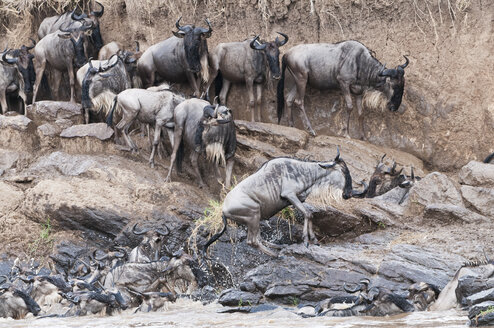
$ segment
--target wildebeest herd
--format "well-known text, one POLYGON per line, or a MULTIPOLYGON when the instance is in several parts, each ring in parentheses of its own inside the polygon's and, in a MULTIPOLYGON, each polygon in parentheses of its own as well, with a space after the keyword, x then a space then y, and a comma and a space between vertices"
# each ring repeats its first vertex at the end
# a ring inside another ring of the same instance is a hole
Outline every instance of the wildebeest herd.
MULTIPOLYGON (((42 87, 49 80, 44 73, 50 72, 49 94, 53 100, 60 100, 59 91, 63 73, 69 75, 70 101, 81 100, 86 123, 104 121, 115 129, 115 142, 125 144, 132 152, 139 149, 131 137, 131 128, 140 128, 143 134, 148 126, 154 128, 149 164, 153 167, 165 131, 172 145, 169 171, 166 180, 170 181, 174 164, 180 169, 186 148, 190 153, 190 160, 199 185, 204 186, 198 163, 201 154, 215 164, 215 174, 219 177, 219 166, 225 166, 225 186, 230 187, 236 147, 234 112, 226 106, 228 92, 232 83, 246 83, 252 122, 261 119, 263 89, 267 80, 277 79, 278 124, 287 108, 288 124, 293 127, 293 103, 299 107, 305 127, 311 134, 315 133, 305 112, 304 99, 307 86, 322 90, 339 89, 343 94, 348 112, 347 136, 354 95, 358 112, 360 132, 364 135, 363 113, 366 95, 371 95, 390 111, 397 111, 402 101, 405 81, 404 74, 409 61, 392 69, 387 68, 374 57, 371 51, 358 41, 345 41, 334 44, 302 44, 289 49, 282 57, 280 69, 280 47, 287 45, 290 37, 281 32, 272 42, 263 42, 258 35, 239 42, 221 43, 208 53, 207 39, 214 33, 209 19, 205 20, 207 27, 181 24, 181 17, 176 21, 174 35, 142 51, 137 40, 135 50, 124 49, 121 43, 114 41, 104 45, 100 30, 104 7, 97 2, 98 6, 86 14, 73 11, 44 19, 38 30, 39 41, 30 38, 30 45, 15 49, 6 49, 0 53, 0 104, 3 114, 10 110, 24 112, 25 105, 36 101, 42 87), (193 98, 189 99, 166 84, 187 82, 193 91, 193 98), (218 97, 211 104, 209 90, 213 83, 218 97), (20 98, 22 106, 14 108, 8 97, 20 98)), ((45 307, 58 303, 69 305, 62 314, 74 315, 115 311, 140 304, 141 310, 154 310, 175 297, 174 291, 161 292, 169 279, 182 279, 188 287, 196 281, 190 267, 188 254, 168 254, 163 258, 161 253, 164 231, 141 231, 133 229, 134 234, 146 234, 142 243, 128 254, 127 250, 118 247, 101 256, 95 253, 90 262, 82 264, 84 279, 70 271, 59 277, 18 269, 3 277, 0 316, 20 318, 30 311, 36 315, 45 307)), ((331 161, 316 162, 290 158, 278 158, 267 162, 256 172, 233 188, 225 198, 222 211, 224 228, 204 245, 203 252, 225 232, 227 218, 248 226, 247 243, 270 255, 277 256, 271 248, 281 248, 260 238, 260 220, 269 218, 291 204, 304 216, 303 237, 305 244, 317 243, 309 211, 302 204, 312 194, 337 200, 355 197, 375 197, 397 187, 402 191, 402 201, 417 178, 411 168, 409 176, 395 166, 386 167, 381 158, 363 191, 353 190, 351 174, 338 149, 336 157, 331 161)))

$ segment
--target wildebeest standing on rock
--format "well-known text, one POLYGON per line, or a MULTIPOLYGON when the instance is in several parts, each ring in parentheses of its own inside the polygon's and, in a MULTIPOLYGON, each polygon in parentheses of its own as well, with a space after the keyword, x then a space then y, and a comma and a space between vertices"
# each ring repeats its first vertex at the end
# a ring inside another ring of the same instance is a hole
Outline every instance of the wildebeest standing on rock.
POLYGON ((272 78, 276 79, 280 79, 279 55, 279 48, 288 42, 288 36, 280 32, 277 32, 285 38, 279 41, 278 37, 273 41, 260 44, 258 35, 257 37, 240 42, 221 43, 210 53, 209 58, 212 73, 206 90, 208 90, 214 78, 223 80, 223 84, 217 82, 215 91, 219 98, 221 104, 226 104, 226 99, 231 83, 245 83, 249 98, 249 102, 248 106, 251 111, 251 121, 261 121, 262 93, 263 83, 266 83, 270 70, 272 78), (254 84, 256 87, 256 97, 254 97, 254 84))
POLYGON ((5 61, 6 57, 7 49, 0 53, 0 58, 4 58, 0 62, 0 106, 2 110, 2 114, 4 114, 8 111, 14 109, 8 107, 8 103, 7 98, 10 95, 15 95, 19 97, 22 101, 21 107, 24 107, 26 100, 26 96, 24 90, 24 81, 22 76, 18 69, 14 66, 5 61))
MULTIPOLYGON (((30 46, 22 45, 21 48, 17 49, 10 50, 3 54, 2 58, 3 62, 10 64, 15 65, 22 76, 24 83, 24 94, 32 96, 35 79, 36 75, 35 74, 33 61, 34 55, 28 52, 35 47, 36 43, 33 39, 30 38, 32 45, 30 46), (11 58, 7 57, 9 54, 11 58)), ((26 105, 30 103, 30 99, 27 99, 26 105)))
POLYGON ((210 22, 206 19, 209 28, 197 27, 193 25, 180 25, 181 17, 176 23, 177 32, 173 31, 174 36, 158 43, 148 48, 142 55, 138 62, 137 68, 144 87, 148 87, 153 85, 158 76, 162 79, 171 82, 181 82, 188 81, 193 90, 196 97, 200 96, 200 92, 201 78, 204 82, 208 82, 209 74, 207 40, 211 36, 212 30, 210 22))
POLYGON ((261 219, 268 219, 287 206, 292 205, 302 213, 304 217, 303 235, 305 244, 309 244, 309 237, 312 242, 318 243, 313 230, 310 210, 306 209, 303 202, 310 196, 333 200, 337 202, 342 198, 346 199, 358 194, 352 190, 352 179, 346 163, 342 160, 338 149, 337 155, 333 161, 325 162, 312 162, 289 158, 277 158, 264 163, 259 170, 242 181, 226 195, 223 205, 222 212, 224 227, 222 231, 211 238, 204 246, 203 252, 225 232, 228 218, 248 226, 247 244, 257 247, 263 252, 269 255, 276 256, 274 252, 264 245, 275 248, 280 248, 280 246, 261 240, 259 227, 261 219))
MULTIPOLYGON (((157 147, 160 140, 161 131, 165 124, 173 124, 174 109, 180 103, 186 99, 180 95, 176 94, 170 90, 168 84, 163 85, 146 89, 127 89, 118 94, 114 99, 112 108, 107 120, 108 125, 113 125, 113 117, 114 113, 117 109, 122 111, 122 118, 116 126, 116 130, 122 133, 127 144, 133 151, 137 151, 137 147, 128 134, 128 131, 133 122, 137 120, 142 123, 154 126, 155 132, 153 142, 153 146, 149 161, 151 167, 154 167, 154 158, 157 147)), ((171 144, 173 144, 173 134, 171 130, 167 129, 171 144)))
POLYGON ((234 162, 234 156, 236 149, 236 141, 235 126, 232 115, 231 110, 225 106, 216 105, 215 107, 205 100, 195 99, 190 99, 185 101, 175 108, 174 119, 174 136, 173 151, 171 157, 170 166, 166 181, 170 181, 174 163, 177 159, 177 167, 181 168, 181 162, 185 147, 191 149, 190 157, 192 166, 195 172, 198 183, 202 187, 204 183, 201 176, 198 165, 198 157, 204 151, 208 160, 214 162, 217 178, 219 178, 219 170, 218 165, 222 164, 226 166, 225 186, 229 189, 234 162))
MULTIPOLYGON (((397 111, 401 103, 404 90, 404 70, 409 62, 407 58, 405 64, 398 66, 394 69, 387 69, 372 55, 371 51, 358 41, 351 40, 333 44, 302 44, 289 49, 282 59, 282 76, 278 85, 277 97, 278 107, 278 123, 283 115, 283 109, 286 104, 289 125, 293 127, 293 116, 291 108, 294 101, 300 108, 304 124, 311 134, 316 135, 306 114, 304 104, 304 98, 307 85, 320 90, 340 89, 344 96, 348 112, 346 135, 349 136, 349 126, 350 114, 353 108, 352 94, 356 95, 356 103, 358 111, 360 131, 365 138, 363 123, 363 97, 367 91, 377 90, 381 92, 385 99, 387 108, 392 111, 397 111), (287 86, 288 92, 284 94, 285 72, 287 68, 293 77, 293 83, 287 86)), ((376 102, 383 102, 382 97, 374 97, 376 102)))
POLYGON ((59 31, 49 34, 36 44, 34 51, 36 62, 35 66, 36 72, 36 80, 34 88, 33 103, 36 101, 36 97, 47 62, 52 69, 53 83, 53 89, 58 101, 58 96, 59 88, 63 71, 68 71, 71 93, 70 101, 75 103, 75 88, 74 67, 78 68, 84 65, 87 61, 84 50, 84 33, 93 26, 90 24, 84 24, 79 27, 65 28, 65 26, 61 27, 59 31))

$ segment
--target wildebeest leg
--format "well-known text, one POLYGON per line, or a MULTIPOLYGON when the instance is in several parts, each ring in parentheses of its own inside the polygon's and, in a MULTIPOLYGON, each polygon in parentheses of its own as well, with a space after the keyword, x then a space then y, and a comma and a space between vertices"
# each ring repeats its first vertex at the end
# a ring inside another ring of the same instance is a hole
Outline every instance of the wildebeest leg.
POLYGON ((221 104, 226 106, 226 100, 229 89, 231 85, 231 82, 223 78, 223 86, 219 95, 220 101, 221 104))
POLYGON ((75 84, 74 71, 71 64, 71 67, 68 68, 69 81, 71 90, 71 93, 70 102, 75 103, 75 84))
POLYGON ((60 100, 60 90, 59 90, 61 82, 62 76, 62 72, 53 68, 52 69, 52 80, 55 100, 60 100))
POLYGON ((165 177, 165 182, 171 182, 171 175, 176 158, 179 147, 182 140, 183 127, 178 127, 176 126, 174 131, 173 144, 172 142, 173 148, 170 163, 169 171, 166 178, 165 177))
POLYGON ((248 106, 247 110, 248 109, 250 108, 251 116, 251 121, 254 122, 255 122, 255 107, 254 88, 254 84, 253 79, 246 79, 246 86, 247 92, 249 99, 248 106))
POLYGON ((226 165, 225 174, 226 172, 225 181, 225 186, 227 189, 230 188, 231 177, 234 163, 235 162, 234 157, 232 157, 227 160, 226 165))
POLYGON ((202 188, 204 187, 204 183, 202 179, 198 165, 198 161, 199 153, 195 151, 192 151, 190 158, 192 166, 197 178, 198 183, 200 188, 202 188))
POLYGON ((262 240, 260 234, 260 215, 259 210, 254 215, 247 220, 244 221, 248 227, 247 240, 247 244, 253 247, 257 247, 263 252, 271 256, 276 257, 278 254, 263 245, 262 240))
POLYGON ((305 95, 307 82, 308 78, 308 74, 305 72, 301 72, 294 75, 295 79, 295 82, 297 90, 297 96, 295 103, 299 106, 301 113, 303 122, 306 128, 312 136, 315 136, 316 134, 312 128, 312 127, 305 111, 304 103, 304 99, 305 95))
POLYGON ((297 92, 296 85, 294 84, 291 88, 286 94, 285 101, 285 106, 287 114, 287 116, 288 126, 293 127, 294 125, 293 113, 292 108, 297 92))
POLYGON ((350 83, 347 82, 338 77, 339 84, 345 99, 345 104, 346 102, 348 116, 347 117, 347 126, 345 135, 348 139, 350 137, 349 132, 349 125, 352 109, 353 111, 353 105, 350 90, 350 83))
POLYGON ((121 121, 116 125, 116 129, 118 129, 122 134, 127 144, 133 151, 137 151, 137 147, 130 138, 128 134, 128 130, 135 118, 138 114, 136 111, 133 115, 128 113, 124 108, 121 121))
POLYGON ((256 84, 256 95, 255 108, 257 115, 257 119, 260 123, 262 120, 262 85, 260 84, 256 84))
POLYGON ((170 128, 166 128, 166 131, 169 138, 170 143, 173 149, 174 146, 174 130, 170 128))
POLYGON ((362 98, 364 97, 361 95, 356 95, 356 104, 358 111, 359 131, 360 134, 361 132, 360 139, 363 140, 365 139, 364 121, 363 110, 362 98))
POLYGON ((155 153, 159 143, 161 134, 161 130, 163 123, 162 121, 157 121, 155 124, 154 141, 153 139, 152 145, 152 149, 151 154, 149 159, 149 163, 152 169, 153 167, 154 169, 154 159, 155 153))
POLYGON ((2 109, 2 114, 5 114, 7 111, 7 105, 6 94, 6 90, 4 89, 2 90, 0 90, 0 105, 2 109))
POLYGON ((199 87, 200 83, 200 79, 197 79, 194 73, 190 72, 191 71, 186 71, 186 76, 189 83, 189 84, 194 91, 193 96, 196 97, 200 97, 200 92, 199 87), (198 82, 199 80, 199 84, 198 82))
POLYGON ((36 78, 33 93, 33 99, 32 101, 33 105, 36 100, 37 95, 42 78, 45 70, 46 64, 46 60, 44 60, 39 62, 36 59, 35 64, 35 68, 36 78))
POLYGON ((309 221, 311 221, 311 214, 305 207, 301 201, 300 201, 295 193, 292 193, 288 194, 282 194, 281 196, 286 199, 302 213, 303 213, 304 218, 304 222, 303 235, 305 245, 308 246, 309 244, 309 229, 311 230, 310 233, 313 237, 315 235, 314 234, 312 230, 312 225, 311 223, 309 227, 309 221))

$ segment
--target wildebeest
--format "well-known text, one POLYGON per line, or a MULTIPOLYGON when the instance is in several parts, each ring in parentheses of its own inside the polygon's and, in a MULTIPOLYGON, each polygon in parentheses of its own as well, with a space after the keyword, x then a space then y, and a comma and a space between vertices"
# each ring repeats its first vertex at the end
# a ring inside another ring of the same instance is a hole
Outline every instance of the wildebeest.
POLYGON ((0 106, 2 110, 2 114, 10 110, 19 110, 16 108, 9 108, 7 99, 11 95, 17 96, 22 100, 21 108, 24 108, 26 101, 26 95, 24 91, 24 81, 22 76, 18 69, 14 66, 5 61, 7 60, 6 56, 7 50, 6 48, 4 51, 0 53, 0 58, 3 58, 0 61, 0 106))
POLYGON ((211 37, 212 29, 210 22, 206 19, 206 22, 209 28, 197 27, 193 25, 180 25, 181 16, 176 22, 177 32, 173 31, 174 36, 158 43, 148 48, 142 55, 138 62, 137 67, 138 73, 142 81, 144 87, 149 87, 153 85, 158 77, 169 82, 181 82, 188 81, 190 86, 193 88, 195 96, 199 97, 200 93, 201 77, 204 82, 208 82, 209 76, 207 38, 211 37))
POLYGON ((124 63, 131 80, 133 88, 140 88, 142 84, 140 79, 137 74, 137 62, 143 53, 140 51, 139 42, 135 41, 136 43, 136 48, 134 52, 129 50, 125 50, 121 44, 117 42, 112 42, 104 46, 100 51, 98 56, 98 60, 102 61, 108 59, 112 56, 116 54, 124 63))
POLYGON ((14 290, 8 290, 4 293, 0 295, 0 317, 7 318, 21 319, 25 317, 29 312, 36 316, 41 310, 38 304, 26 292, 19 289, 10 288, 14 290))
POLYGON ((100 6, 100 10, 97 11, 93 10, 88 14, 76 14, 76 8, 71 12, 67 12, 61 15, 52 16, 46 18, 42 21, 38 30, 38 36, 40 40, 49 34, 58 31, 63 26, 70 28, 79 27, 82 22, 91 23, 91 34, 89 38, 89 43, 92 45, 93 51, 89 51, 89 56, 96 57, 103 44, 100 29, 99 18, 101 18, 104 12, 104 6, 100 3, 96 1, 96 3, 100 6))
POLYGON ((47 62, 52 69, 53 81, 53 89, 58 101, 58 93, 63 70, 68 72, 71 91, 71 96, 70 101, 75 103, 75 88, 74 67, 78 68, 84 65, 87 61, 84 50, 84 40, 83 35, 87 30, 91 28, 90 24, 84 24, 79 27, 75 27, 67 28, 63 25, 59 31, 49 34, 39 41, 34 50, 35 60, 36 80, 34 88, 33 103, 36 101, 36 97, 47 62))
POLYGON ((77 71, 77 79, 82 88, 81 104, 85 112, 85 118, 86 124, 89 123, 89 113, 90 111, 96 114, 102 113, 102 117, 106 117, 111 109, 112 102, 116 95, 122 91, 131 88, 131 80, 124 63, 116 54, 108 60, 102 61, 90 61, 77 71), (84 75, 81 82, 81 75, 84 75))
POLYGON ((269 247, 279 248, 281 247, 261 240, 259 227, 261 219, 268 219, 287 206, 292 205, 304 215, 304 225, 303 229, 304 243, 308 245, 309 239, 317 244, 317 240, 312 227, 311 212, 307 210, 303 203, 309 195, 319 195, 324 198, 330 198, 338 201, 342 198, 347 199, 353 196, 351 176, 345 162, 340 157, 339 148, 334 161, 322 162, 312 162, 289 158, 277 158, 264 163, 259 170, 242 181, 225 196, 222 209, 222 215, 224 226, 221 232, 211 237, 204 247, 203 252, 225 232, 228 218, 248 226, 247 244, 257 247, 263 252, 269 255, 276 256, 274 252, 261 243, 266 243, 269 247))
POLYGON ((182 155, 176 154, 183 154, 185 145, 191 151, 190 158, 198 183, 202 187, 204 184, 198 166, 198 157, 204 151, 208 160, 214 163, 216 171, 217 178, 219 178, 218 164, 225 165, 226 171, 225 184, 227 188, 230 186, 231 175, 234 163, 234 157, 236 149, 236 140, 235 127, 231 111, 230 109, 224 106, 211 106, 208 101, 197 99, 190 99, 183 102, 175 108, 174 119, 174 141, 169 170, 166 181, 170 181, 175 160, 177 160, 177 167, 181 167, 182 155))
MULTIPOLYGON (((149 161, 151 167, 154 167, 154 156, 159 143, 162 129, 166 124, 173 124, 174 109, 180 103, 185 100, 185 98, 171 91, 168 85, 164 84, 157 87, 152 87, 145 90, 141 89, 128 89, 121 92, 114 98, 113 105, 107 120, 108 125, 113 125, 113 115, 117 108, 122 111, 122 118, 115 127, 117 131, 122 133, 127 144, 133 151, 137 151, 137 147, 128 134, 128 130, 135 120, 154 126, 155 130, 153 142, 153 146, 149 161)), ((173 134, 171 130, 167 129, 168 134, 171 142, 173 145, 173 134)))
MULTIPOLYGON (((30 46, 22 45, 21 48, 17 49, 10 50, 1 57, 3 61, 9 64, 15 65, 23 78, 24 84, 24 94, 32 96, 35 79, 35 74, 33 61, 34 55, 28 52, 35 47, 36 43, 32 38, 30 38, 32 45, 30 46), (10 58, 6 56, 8 54, 10 58)), ((30 103, 30 99, 27 99, 26 105, 30 103)))
POLYGON ((133 249, 129 255, 128 262, 147 262, 158 261, 160 258, 161 247, 162 248, 164 244, 164 237, 169 234, 169 230, 165 225, 166 230, 148 228, 141 230, 136 230, 137 222, 132 229, 133 234, 138 235, 144 235, 144 237, 140 244, 133 249))
POLYGON ((91 314, 111 314, 115 311, 127 309, 128 306, 126 301, 120 292, 120 291, 113 289, 110 291, 97 292, 91 291, 86 291, 66 294, 62 294, 64 297, 75 305, 65 314, 66 316, 75 315, 81 316, 91 314))
POLYGON ((364 138, 365 136, 363 128, 363 106, 362 99, 366 91, 375 90, 382 92, 386 101, 386 107, 392 111, 397 111, 401 103, 405 85, 404 73, 409 61, 407 56, 405 64, 398 66, 394 69, 387 69, 372 55, 371 51, 358 41, 351 40, 333 44, 301 44, 289 49, 282 59, 282 76, 278 84, 277 97, 277 104, 278 123, 283 115, 284 106, 286 105, 289 125, 293 127, 293 116, 291 107, 294 102, 299 106, 304 124, 311 134, 316 135, 306 114, 304 104, 304 98, 307 85, 319 90, 340 89, 343 93, 348 111, 346 134, 349 135, 349 126, 350 114, 353 109, 352 94, 356 96, 356 103, 358 111, 360 130, 364 138), (293 78, 293 84, 287 85, 288 93, 284 93, 285 73, 287 68, 293 78))
POLYGON ((277 36, 273 42, 259 43, 259 36, 242 42, 220 43, 215 48, 209 55, 209 62, 211 69, 211 75, 206 90, 208 90, 210 85, 215 77, 223 81, 220 93, 220 84, 217 82, 217 87, 216 94, 219 95, 220 103, 226 105, 226 99, 231 83, 245 83, 249 99, 248 108, 250 108, 252 121, 256 120, 261 121, 262 93, 263 85, 267 80, 270 71, 273 79, 280 79, 279 54, 279 48, 288 42, 288 35, 278 32, 285 39, 279 40, 277 36), (256 97, 254 97, 254 84, 256 87, 256 97))
POLYGON ((140 305, 136 310, 142 312, 155 312, 161 309, 166 309, 166 304, 169 302, 174 302, 177 296, 172 293, 168 292, 167 293, 163 292, 150 292, 142 293, 130 291, 135 293, 138 297, 142 299, 142 303, 140 305))

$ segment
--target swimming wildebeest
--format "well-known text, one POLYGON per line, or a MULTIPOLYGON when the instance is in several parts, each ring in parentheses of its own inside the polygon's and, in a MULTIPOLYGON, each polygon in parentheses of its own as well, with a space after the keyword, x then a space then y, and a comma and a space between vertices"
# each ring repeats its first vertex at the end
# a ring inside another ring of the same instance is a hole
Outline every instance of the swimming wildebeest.
MULTIPOLYGON (((162 129, 167 124, 173 124, 174 110, 177 105, 186 99, 185 98, 171 91, 166 83, 163 85, 146 89, 127 89, 118 94, 113 101, 113 105, 107 120, 108 125, 113 125, 113 114, 117 108, 122 111, 122 118, 115 127, 118 132, 122 132, 124 138, 130 149, 137 152, 137 147, 128 134, 128 130, 134 121, 137 120, 142 123, 154 126, 155 132, 153 142, 153 146, 149 161, 151 167, 154 167, 154 156, 159 143, 162 129)), ((173 144, 173 132, 169 129, 167 129, 171 144, 173 144)))
POLYGON ((104 12, 104 6, 100 3, 96 1, 96 3, 100 6, 100 10, 97 11, 93 10, 88 14, 76 14, 76 8, 71 12, 69 12, 59 15, 48 17, 42 21, 38 30, 38 36, 40 40, 49 34, 58 31, 63 26, 70 28, 75 27, 80 27, 81 24, 88 23, 92 26, 90 35, 88 39, 88 43, 86 46, 93 49, 87 49, 90 57, 96 57, 99 51, 102 47, 103 43, 100 31, 100 27, 99 18, 101 18, 104 12))
POLYGON ((147 229, 137 230, 137 223, 132 227, 132 232, 136 235, 144 235, 144 237, 140 244, 133 249, 129 255, 128 262, 148 262, 157 261, 160 259, 160 255, 161 249, 164 243, 164 237, 168 235, 170 230, 165 226, 166 230, 146 228, 147 229))
POLYGON ((207 91, 212 82, 215 78, 223 81, 223 84, 217 83, 215 93, 219 95, 220 103, 226 105, 226 99, 231 83, 245 83, 249 99, 248 108, 250 108, 252 121, 256 120, 261 121, 262 93, 263 84, 267 81, 268 75, 270 71, 273 79, 280 79, 279 54, 279 48, 288 42, 288 35, 278 32, 284 39, 280 41, 277 36, 273 42, 259 43, 259 36, 240 42, 220 43, 209 55, 209 61, 211 69, 211 73, 210 80, 206 88, 207 91), (256 87, 256 97, 254 97, 254 84, 256 87))
POLYGON ((0 60, 0 106, 3 114, 10 110, 15 110, 15 108, 9 108, 7 98, 10 95, 18 95, 22 102, 21 104, 21 108, 24 108, 26 101, 26 96, 24 90, 24 81, 22 76, 17 67, 13 65, 8 63, 8 58, 6 58, 7 50, 6 48, 3 52, 0 52, 0 57, 3 60, 0 60))
POLYGON ((39 306, 29 294, 24 291, 12 287, 8 288, 6 292, 0 295, 0 317, 7 318, 21 319, 25 317, 27 313, 31 312, 36 316, 41 310, 39 306))
POLYGON ((212 29, 210 22, 206 19, 208 29, 191 25, 180 26, 181 17, 176 21, 177 32, 173 31, 174 36, 158 43, 148 48, 142 55, 137 64, 138 73, 142 81, 144 87, 149 87, 153 85, 158 76, 162 79, 169 82, 181 82, 188 81, 194 92, 194 96, 199 97, 200 93, 201 77, 204 82, 208 81, 209 68, 208 61, 207 38, 211 37, 212 29))
POLYGON ((260 220, 270 218, 285 207, 292 205, 304 215, 304 226, 303 230, 304 242, 307 246, 310 238, 311 242, 318 243, 312 227, 311 213, 306 208, 303 203, 310 195, 319 195, 325 198, 331 198, 337 201, 342 198, 347 199, 353 196, 351 176, 345 162, 340 157, 339 148, 334 161, 322 162, 312 162, 289 158, 277 158, 264 163, 259 170, 242 181, 226 195, 223 205, 222 214, 224 226, 222 231, 211 238, 204 246, 203 252, 225 232, 228 218, 248 226, 247 244, 257 247, 266 254, 276 256, 276 254, 261 243, 265 243, 271 247, 280 248, 280 246, 269 243, 261 239, 259 230, 260 220))
MULTIPOLYGON (((34 84, 36 75, 35 74, 33 61, 34 55, 28 52, 35 47, 36 43, 32 38, 30 38, 32 45, 30 46, 22 45, 21 48, 17 49, 8 50, 2 57, 3 62, 5 62, 9 64, 16 65, 19 72, 22 75, 24 83, 24 93, 32 97, 33 89, 34 84)), ((31 99, 27 99, 26 104, 30 104, 31 99)))
POLYGON ((225 165, 226 169, 225 186, 228 188, 230 184, 231 175, 234 163, 234 157, 236 149, 236 140, 235 127, 231 111, 225 106, 218 105, 215 107, 205 100, 195 99, 188 99, 175 108, 174 119, 174 136, 173 151, 171 157, 169 171, 165 181, 170 181, 171 175, 175 161, 177 159, 177 167, 181 168, 181 163, 182 155, 176 156, 184 153, 184 146, 191 150, 190 158, 198 183, 202 187, 204 184, 198 166, 198 157, 204 151, 208 160, 214 163, 217 177, 219 179, 219 164, 225 165))
MULTIPOLYGON (((365 93, 372 90, 377 90, 381 92, 386 100, 386 107, 392 111, 397 111, 401 103, 405 85, 404 73, 409 61, 407 56, 405 64, 398 66, 394 69, 387 69, 372 55, 371 51, 359 42, 355 41, 345 41, 335 44, 302 44, 289 49, 282 59, 282 76, 278 84, 277 97, 278 123, 283 115, 284 106, 286 105, 289 125, 293 127, 293 116, 291 107, 294 102, 299 106, 304 124, 311 134, 316 135, 306 114, 304 104, 304 98, 307 85, 319 90, 340 89, 343 93, 348 111, 346 134, 349 135, 349 124, 350 114, 353 108, 352 94, 356 96, 356 103, 358 111, 360 130, 364 138, 365 136, 363 128, 363 105, 362 100, 365 93), (285 74, 287 68, 293 78, 293 83, 287 86, 287 93, 284 92, 285 74)), ((382 97, 376 97, 379 101, 382 97)))
POLYGON ((87 61, 84 49, 84 33, 93 26, 85 23, 79 27, 75 27, 67 28, 63 25, 59 31, 49 34, 39 41, 34 50, 35 60, 36 80, 34 88, 33 103, 36 101, 36 97, 47 62, 50 65, 53 78, 53 88, 55 95, 55 99, 58 100, 58 95, 61 78, 64 71, 68 72, 71 91, 71 96, 70 101, 75 103, 75 88, 74 67, 78 68, 84 65, 87 61))

